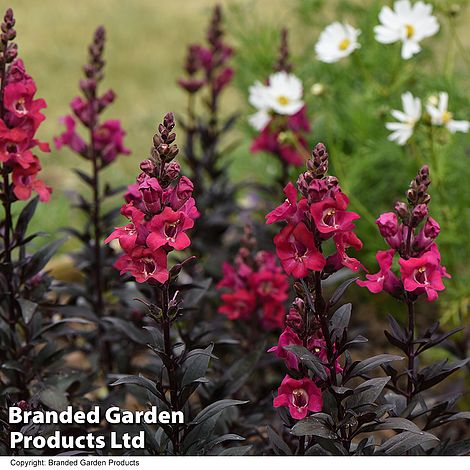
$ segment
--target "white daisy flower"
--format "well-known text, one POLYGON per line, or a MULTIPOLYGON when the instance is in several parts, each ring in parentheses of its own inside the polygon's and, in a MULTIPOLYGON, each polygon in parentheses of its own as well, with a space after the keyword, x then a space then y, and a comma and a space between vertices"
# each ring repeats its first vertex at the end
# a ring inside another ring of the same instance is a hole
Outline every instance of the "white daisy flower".
POLYGON ((419 1, 412 5, 409 0, 398 0, 394 2, 393 11, 389 6, 384 6, 379 13, 379 18, 381 25, 376 26, 374 29, 377 41, 384 44, 388 44, 403 41, 401 53, 402 58, 406 60, 421 51, 420 41, 435 34, 439 31, 439 24, 436 17, 432 15, 432 5, 419 1))
POLYGON ((454 120, 452 113, 448 111, 448 92, 440 92, 437 101, 436 98, 428 100, 428 104, 426 105, 426 109, 430 116, 432 124, 438 126, 445 126, 451 133, 462 132, 467 133, 470 128, 470 122, 463 120, 454 120))
POLYGON ((360 35, 361 31, 346 23, 334 22, 326 27, 321 33, 318 41, 315 46, 315 49, 318 60, 328 63, 334 63, 345 57, 349 56, 352 52, 360 47, 360 45, 357 41, 358 36, 360 35))
POLYGON ((258 81, 249 88, 249 103, 259 111, 249 117, 250 124, 257 130, 262 130, 269 122, 271 118, 271 113, 283 115, 295 115, 304 105, 302 99, 303 89, 301 81, 294 75, 283 71, 272 74, 269 78, 267 86, 258 81))
POLYGON ((269 108, 277 114, 286 115, 295 115, 304 106, 304 102, 302 100, 303 88, 301 80, 294 75, 283 71, 272 74, 269 78, 269 84, 266 91, 267 100, 269 108))
POLYGON ((403 108, 403 111, 397 110, 392 110, 391 114, 399 122, 390 122, 386 123, 386 128, 393 132, 387 137, 391 141, 395 141, 400 145, 404 145, 409 140, 413 133, 416 124, 419 120, 421 116, 421 100, 413 96, 411 92, 406 92, 401 96, 403 108))
POLYGON ((251 115, 248 119, 249 122, 254 129, 258 131, 262 131, 267 125, 270 121, 271 117, 268 111, 263 109, 251 115))

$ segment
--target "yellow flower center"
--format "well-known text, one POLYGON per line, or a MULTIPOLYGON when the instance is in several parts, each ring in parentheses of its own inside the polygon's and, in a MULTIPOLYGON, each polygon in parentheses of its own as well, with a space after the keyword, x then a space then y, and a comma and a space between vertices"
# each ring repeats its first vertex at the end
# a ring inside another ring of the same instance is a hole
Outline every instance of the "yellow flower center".
POLYGON ((422 273, 426 271, 426 268, 424 267, 420 267, 418 270, 419 273, 422 273))
POLYGON ((289 104, 289 98, 283 95, 282 95, 278 97, 277 100, 279 104, 284 106, 288 104, 289 104))
POLYGON ((444 113, 443 111, 442 118, 443 124, 448 124, 450 120, 451 120, 453 116, 451 112, 447 111, 445 111, 444 113))
POLYGON ((341 51, 343 51, 345 50, 350 46, 351 42, 348 38, 344 38, 339 44, 339 46, 338 46, 341 51))
POLYGON ((406 35, 409 40, 414 34, 414 27, 411 25, 408 24, 405 26, 406 30, 406 35))

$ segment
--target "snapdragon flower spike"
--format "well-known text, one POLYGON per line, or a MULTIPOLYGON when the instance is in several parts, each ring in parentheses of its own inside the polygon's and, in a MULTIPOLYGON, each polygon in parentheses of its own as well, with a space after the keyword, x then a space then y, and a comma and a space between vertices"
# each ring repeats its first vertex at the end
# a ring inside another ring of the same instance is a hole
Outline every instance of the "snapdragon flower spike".
POLYGON ((263 251, 255 251, 256 242, 249 227, 245 227, 245 233, 242 241, 242 245, 236 257, 233 265, 226 262, 223 266, 223 277, 216 287, 224 291, 221 296, 222 303, 218 311, 231 320, 248 320, 253 319, 260 324, 262 328, 269 330, 282 328, 285 311, 284 303, 288 297, 287 291, 289 286, 288 279, 277 264, 274 253, 263 251))
POLYGON ((12 10, 8 8, 1 26, 2 32, 0 36, 0 60, 4 74, 4 82, 3 93, 1 97, 0 130, 0 160, 4 174, 12 174, 12 190, 15 197, 20 200, 26 200, 30 198, 33 191, 37 193, 41 202, 48 202, 52 191, 38 176, 41 169, 39 159, 33 152, 36 147, 43 152, 50 152, 49 145, 38 141, 34 136, 45 117, 40 111, 47 107, 45 100, 36 98, 36 85, 33 79, 26 71, 22 60, 17 57, 17 45, 11 41, 17 36, 14 28, 15 22, 12 10))
POLYGON ((129 219, 129 224, 115 229, 104 242, 108 243, 117 239, 124 252, 114 265, 122 274, 129 274, 139 283, 152 281, 158 284, 165 284, 169 278, 167 263, 169 253, 175 250, 183 250, 191 244, 186 231, 193 227, 194 221, 199 215, 192 194, 193 184, 188 178, 180 176, 180 167, 174 160, 179 151, 175 143, 176 135, 173 131, 175 124, 173 114, 169 113, 158 127, 158 132, 153 138, 153 146, 150 157, 142 162, 140 166, 141 172, 137 178, 136 184, 131 186, 125 197, 127 203, 122 206, 121 213, 129 219))
POLYGON ((222 11, 220 6, 216 5, 214 9, 212 19, 206 35, 207 45, 193 44, 188 47, 185 68, 186 76, 178 79, 178 84, 190 94, 196 93, 206 86, 209 92, 208 105, 214 111, 217 107, 218 99, 220 94, 229 84, 233 78, 234 72, 233 68, 227 63, 233 54, 233 49, 224 42, 224 32, 222 26, 222 11))
MULTIPOLYGON (((266 223, 285 222, 285 226, 274 238, 277 254, 285 271, 296 279, 302 279, 301 283, 297 282, 293 285, 298 295, 304 295, 304 290, 326 278, 344 267, 356 272, 363 267, 358 260, 349 256, 346 250, 351 247, 360 250, 363 244, 354 233, 354 221, 360 217, 356 214, 347 210, 349 201, 346 195, 342 192, 337 179, 327 175, 328 167, 328 152, 323 144, 317 144, 312 152, 312 156, 307 163, 307 171, 300 175, 297 182, 297 189, 291 182, 286 185, 284 192, 287 197, 283 203, 266 216, 266 223)), ((325 387, 329 383, 336 384, 336 374, 341 373, 342 369, 336 345, 329 337, 325 337, 324 321, 320 299, 314 301, 318 303, 313 311, 310 305, 306 306, 306 298, 296 297, 285 319, 284 327, 277 344, 268 350, 284 361, 291 375, 301 377, 299 381, 287 374, 278 390, 278 395, 274 400, 274 407, 287 406, 293 419, 302 419, 313 411, 321 411, 323 401, 320 387, 325 387), (324 366, 328 379, 323 380, 318 377, 309 378, 306 368, 301 365, 298 357, 289 347, 303 347, 316 356, 324 366)))
POLYGON ((130 155, 130 150, 124 144, 125 133, 119 120, 109 119, 103 122, 98 122, 98 117, 114 101, 116 96, 113 90, 108 90, 102 95, 97 94, 98 86, 103 78, 103 70, 105 63, 103 59, 103 54, 106 36, 104 28, 100 26, 95 32, 93 41, 89 47, 89 62, 83 67, 85 78, 80 81, 80 88, 84 97, 77 96, 72 99, 70 106, 72 113, 63 117, 60 121, 67 127, 64 132, 54 139, 57 149, 66 146, 76 153, 87 159, 91 159, 90 155, 91 151, 97 156, 102 168, 108 165, 121 155, 130 155), (76 129, 77 120, 92 133, 92 143, 87 144, 76 129), (92 144, 94 149, 89 149, 92 144))
POLYGON ((349 200, 341 190, 336 178, 326 175, 328 167, 328 155, 323 144, 318 144, 313 151, 313 156, 307 165, 308 171, 299 176, 296 189, 292 183, 288 183, 284 190, 287 197, 284 203, 279 206, 266 216, 266 223, 270 224, 275 222, 284 221, 288 223, 274 239, 277 254, 286 273, 298 279, 307 277, 310 272, 317 271, 321 272, 328 263, 330 274, 344 267, 357 271, 363 266, 358 261, 347 254, 346 249, 352 247, 359 251, 362 247, 362 243, 353 232, 355 226, 353 221, 360 217, 355 213, 347 211, 349 200), (327 258, 321 244, 332 237, 335 249, 327 258))
POLYGON ((442 278, 450 276, 441 264, 441 259, 438 247, 435 241, 440 231, 439 224, 427 214, 430 197, 427 191, 430 183, 428 166, 423 166, 416 177, 412 182, 407 192, 407 202, 396 202, 395 211, 382 214, 376 221, 381 235, 389 246, 390 250, 378 252, 376 256, 380 269, 376 274, 366 275, 366 281, 358 280, 356 284, 368 288, 371 293, 387 292, 395 297, 403 299, 407 296, 414 301, 421 295, 426 295, 427 301, 435 301, 438 297, 438 292, 445 289, 442 278), (393 259, 398 257, 399 272, 393 273, 393 259))
POLYGON ((291 72, 292 68, 289 58, 289 52, 287 39, 287 29, 281 30, 281 39, 278 58, 274 66, 274 72, 267 80, 265 84, 258 81, 249 89, 249 103, 258 111, 249 118, 249 122, 259 133, 253 141, 250 150, 255 153, 263 151, 275 155, 281 162, 286 169, 288 165, 300 166, 305 162, 307 153, 307 143, 304 135, 310 131, 310 124, 307 116, 306 105, 302 99, 303 91, 302 82, 291 72))

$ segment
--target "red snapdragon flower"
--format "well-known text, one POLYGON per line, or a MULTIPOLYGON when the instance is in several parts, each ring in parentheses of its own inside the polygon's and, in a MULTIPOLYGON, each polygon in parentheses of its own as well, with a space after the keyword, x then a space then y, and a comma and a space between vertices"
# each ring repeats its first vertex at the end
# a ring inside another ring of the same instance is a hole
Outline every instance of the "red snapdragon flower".
POLYGON ((377 251, 376 258, 380 269, 378 273, 374 274, 366 274, 367 281, 358 280, 357 284, 362 287, 366 287, 372 293, 378 293, 384 290, 392 295, 394 295, 402 289, 402 285, 398 278, 391 270, 395 251, 392 249, 385 251, 377 251))
POLYGON ((270 224, 281 221, 288 220, 296 214, 297 210, 297 191, 293 184, 289 182, 284 189, 284 193, 287 198, 282 204, 272 211, 266 216, 266 223, 270 224))
POLYGON ((438 291, 443 291, 445 287, 442 281, 442 277, 451 277, 440 264, 440 254, 436 245, 434 244, 431 249, 418 258, 399 259, 400 271, 403 281, 404 289, 408 292, 413 292, 419 294, 425 292, 427 296, 427 301, 435 301, 438 297, 438 291))
MULTIPOLYGON (((261 251, 254 254, 251 249, 242 246, 236 258, 233 266, 225 261, 223 268, 223 278, 217 285, 218 289, 229 290, 221 295, 222 304, 217 311, 232 320, 240 319, 245 320, 255 316, 263 329, 270 330, 282 327, 285 314, 284 302, 289 298, 287 292, 289 285, 287 278, 280 267, 276 263, 276 256, 271 252, 261 251)), ((252 236, 247 226, 246 231, 247 236, 252 236)))
POLYGON ((223 303, 219 308, 218 311, 229 319, 234 320, 240 319, 245 320, 249 318, 256 308, 257 300, 254 293, 243 289, 240 289, 233 292, 225 293, 220 296, 223 303))
POLYGON ((307 150, 307 143, 303 133, 310 132, 310 124, 307 117, 305 106, 295 114, 291 116, 275 116, 271 120, 254 139, 250 148, 251 152, 256 153, 261 151, 273 154, 279 158, 284 162, 298 167, 305 163, 307 150))
POLYGON ((302 345, 302 341, 297 334, 290 327, 286 327, 279 337, 278 344, 272 347, 267 351, 274 353, 278 357, 284 359, 285 362, 288 368, 295 370, 298 370, 299 366, 299 361, 296 355, 292 352, 284 349, 285 346, 298 345, 302 345))
POLYGON ((11 64, 5 74, 4 101, 5 114, 0 121, 0 162, 7 166, 12 173, 13 193, 19 200, 28 200, 34 191, 38 193, 42 202, 48 201, 52 190, 38 177, 41 167, 38 157, 32 152, 36 146, 43 152, 50 152, 48 144, 40 142, 34 137, 39 126, 45 117, 40 111, 47 106, 43 99, 35 99, 36 89, 35 83, 31 76, 27 74, 22 61, 16 58, 11 64))
POLYGON ((332 198, 327 198, 319 202, 311 204, 310 211, 317 229, 320 233, 325 234, 350 231, 354 229, 353 221, 358 219, 359 215, 353 212, 347 212, 345 209, 347 208, 349 201, 347 197, 344 193, 337 191, 332 198))
POLYGON ((159 134, 154 135, 154 147, 150 158, 140 164, 142 172, 137 178, 136 184, 130 186, 125 196, 127 203, 122 206, 121 213, 131 221, 124 226, 116 228, 105 241, 105 244, 117 239, 124 252, 114 265, 123 274, 127 273, 134 277, 137 282, 142 283, 150 280, 162 284, 168 280, 167 257, 172 250, 183 250, 191 244, 186 231, 193 227, 195 218, 199 216, 192 193, 192 183, 186 177, 180 177, 179 165, 171 161, 179 151, 174 143, 175 137, 172 133, 175 124, 173 114, 167 114, 159 128, 159 134))
POLYGON ((72 116, 65 116, 59 120, 64 124, 66 128, 64 132, 59 136, 54 138, 54 142, 58 150, 64 146, 68 146, 72 150, 77 153, 83 156, 87 157, 88 149, 87 145, 83 139, 76 131, 76 123, 72 116))
POLYGON ((167 253, 162 249, 154 251, 144 246, 137 246, 129 252, 119 257, 114 266, 119 270, 121 275, 127 273, 134 277, 137 282, 142 283, 152 279, 162 284, 168 280, 169 276, 167 268, 167 253))
POLYGON ((182 250, 186 248, 190 245, 190 240, 185 231, 194 226, 194 221, 190 218, 180 211, 176 212, 170 207, 165 207, 161 213, 154 216, 150 223, 150 233, 147 239, 147 243, 150 248, 154 250, 167 245, 177 250, 182 250))
POLYGON ((274 237, 274 242, 276 246, 276 252, 286 273, 298 278, 306 277, 309 270, 314 271, 321 271, 326 263, 324 256, 319 252, 315 245, 315 241, 313 235, 307 228, 303 222, 296 225, 288 225, 282 229, 282 231, 274 237))
POLYGON ((298 421, 306 417, 309 412, 317 412, 321 411, 323 404, 323 400, 321 391, 311 379, 305 378, 298 380, 292 378, 286 375, 281 384, 278 390, 278 396, 274 398, 274 407, 277 408, 283 406, 288 407, 291 416, 298 421))
POLYGON ((122 128, 119 120, 107 120, 96 128, 94 132, 94 142, 96 149, 100 152, 102 160, 106 165, 112 162, 120 155, 130 155, 130 150, 124 146, 124 137, 126 134, 122 128))
POLYGON ((429 214, 428 205, 430 201, 430 197, 427 192, 430 183, 428 166, 423 166, 417 176, 411 183, 407 193, 407 203, 398 201, 395 205, 395 212, 388 212, 381 215, 376 221, 380 232, 391 249, 386 251, 379 251, 376 256, 380 269, 378 273, 366 276, 366 281, 357 280, 357 284, 363 287, 367 287, 372 293, 378 293, 384 290, 393 296, 409 302, 414 302, 418 296, 426 294, 428 302, 438 299, 438 292, 446 289, 441 278, 450 276, 442 265, 439 251, 435 241, 440 232, 440 226, 429 214), (400 277, 393 273, 393 259, 396 253, 399 257, 400 277))

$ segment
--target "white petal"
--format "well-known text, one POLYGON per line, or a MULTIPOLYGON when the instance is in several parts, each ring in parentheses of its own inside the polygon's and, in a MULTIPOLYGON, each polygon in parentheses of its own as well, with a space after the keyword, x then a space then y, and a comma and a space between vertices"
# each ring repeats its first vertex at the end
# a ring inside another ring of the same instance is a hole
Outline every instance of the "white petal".
POLYGON ((264 110, 261 110, 256 113, 251 115, 248 119, 249 123, 251 124, 253 128, 259 131, 262 131, 270 121, 270 116, 268 112, 264 110))
POLYGON ((412 56, 421 51, 421 47, 420 46, 417 42, 409 40, 405 40, 403 43, 401 53, 403 59, 406 60, 410 59, 412 56))
POLYGON ((462 120, 456 121, 458 120, 450 120, 447 124, 446 126, 448 130, 452 133, 459 132, 467 133, 469 131, 470 127, 470 122, 468 121, 462 120))
POLYGON ((396 42, 400 40, 401 36, 398 30, 394 29, 391 29, 381 25, 379 25, 374 27, 375 38, 377 42, 384 44, 388 44, 396 42))
POLYGON ((438 108, 441 113, 445 113, 448 109, 448 93, 446 92, 440 92, 439 95, 439 101, 438 108))

